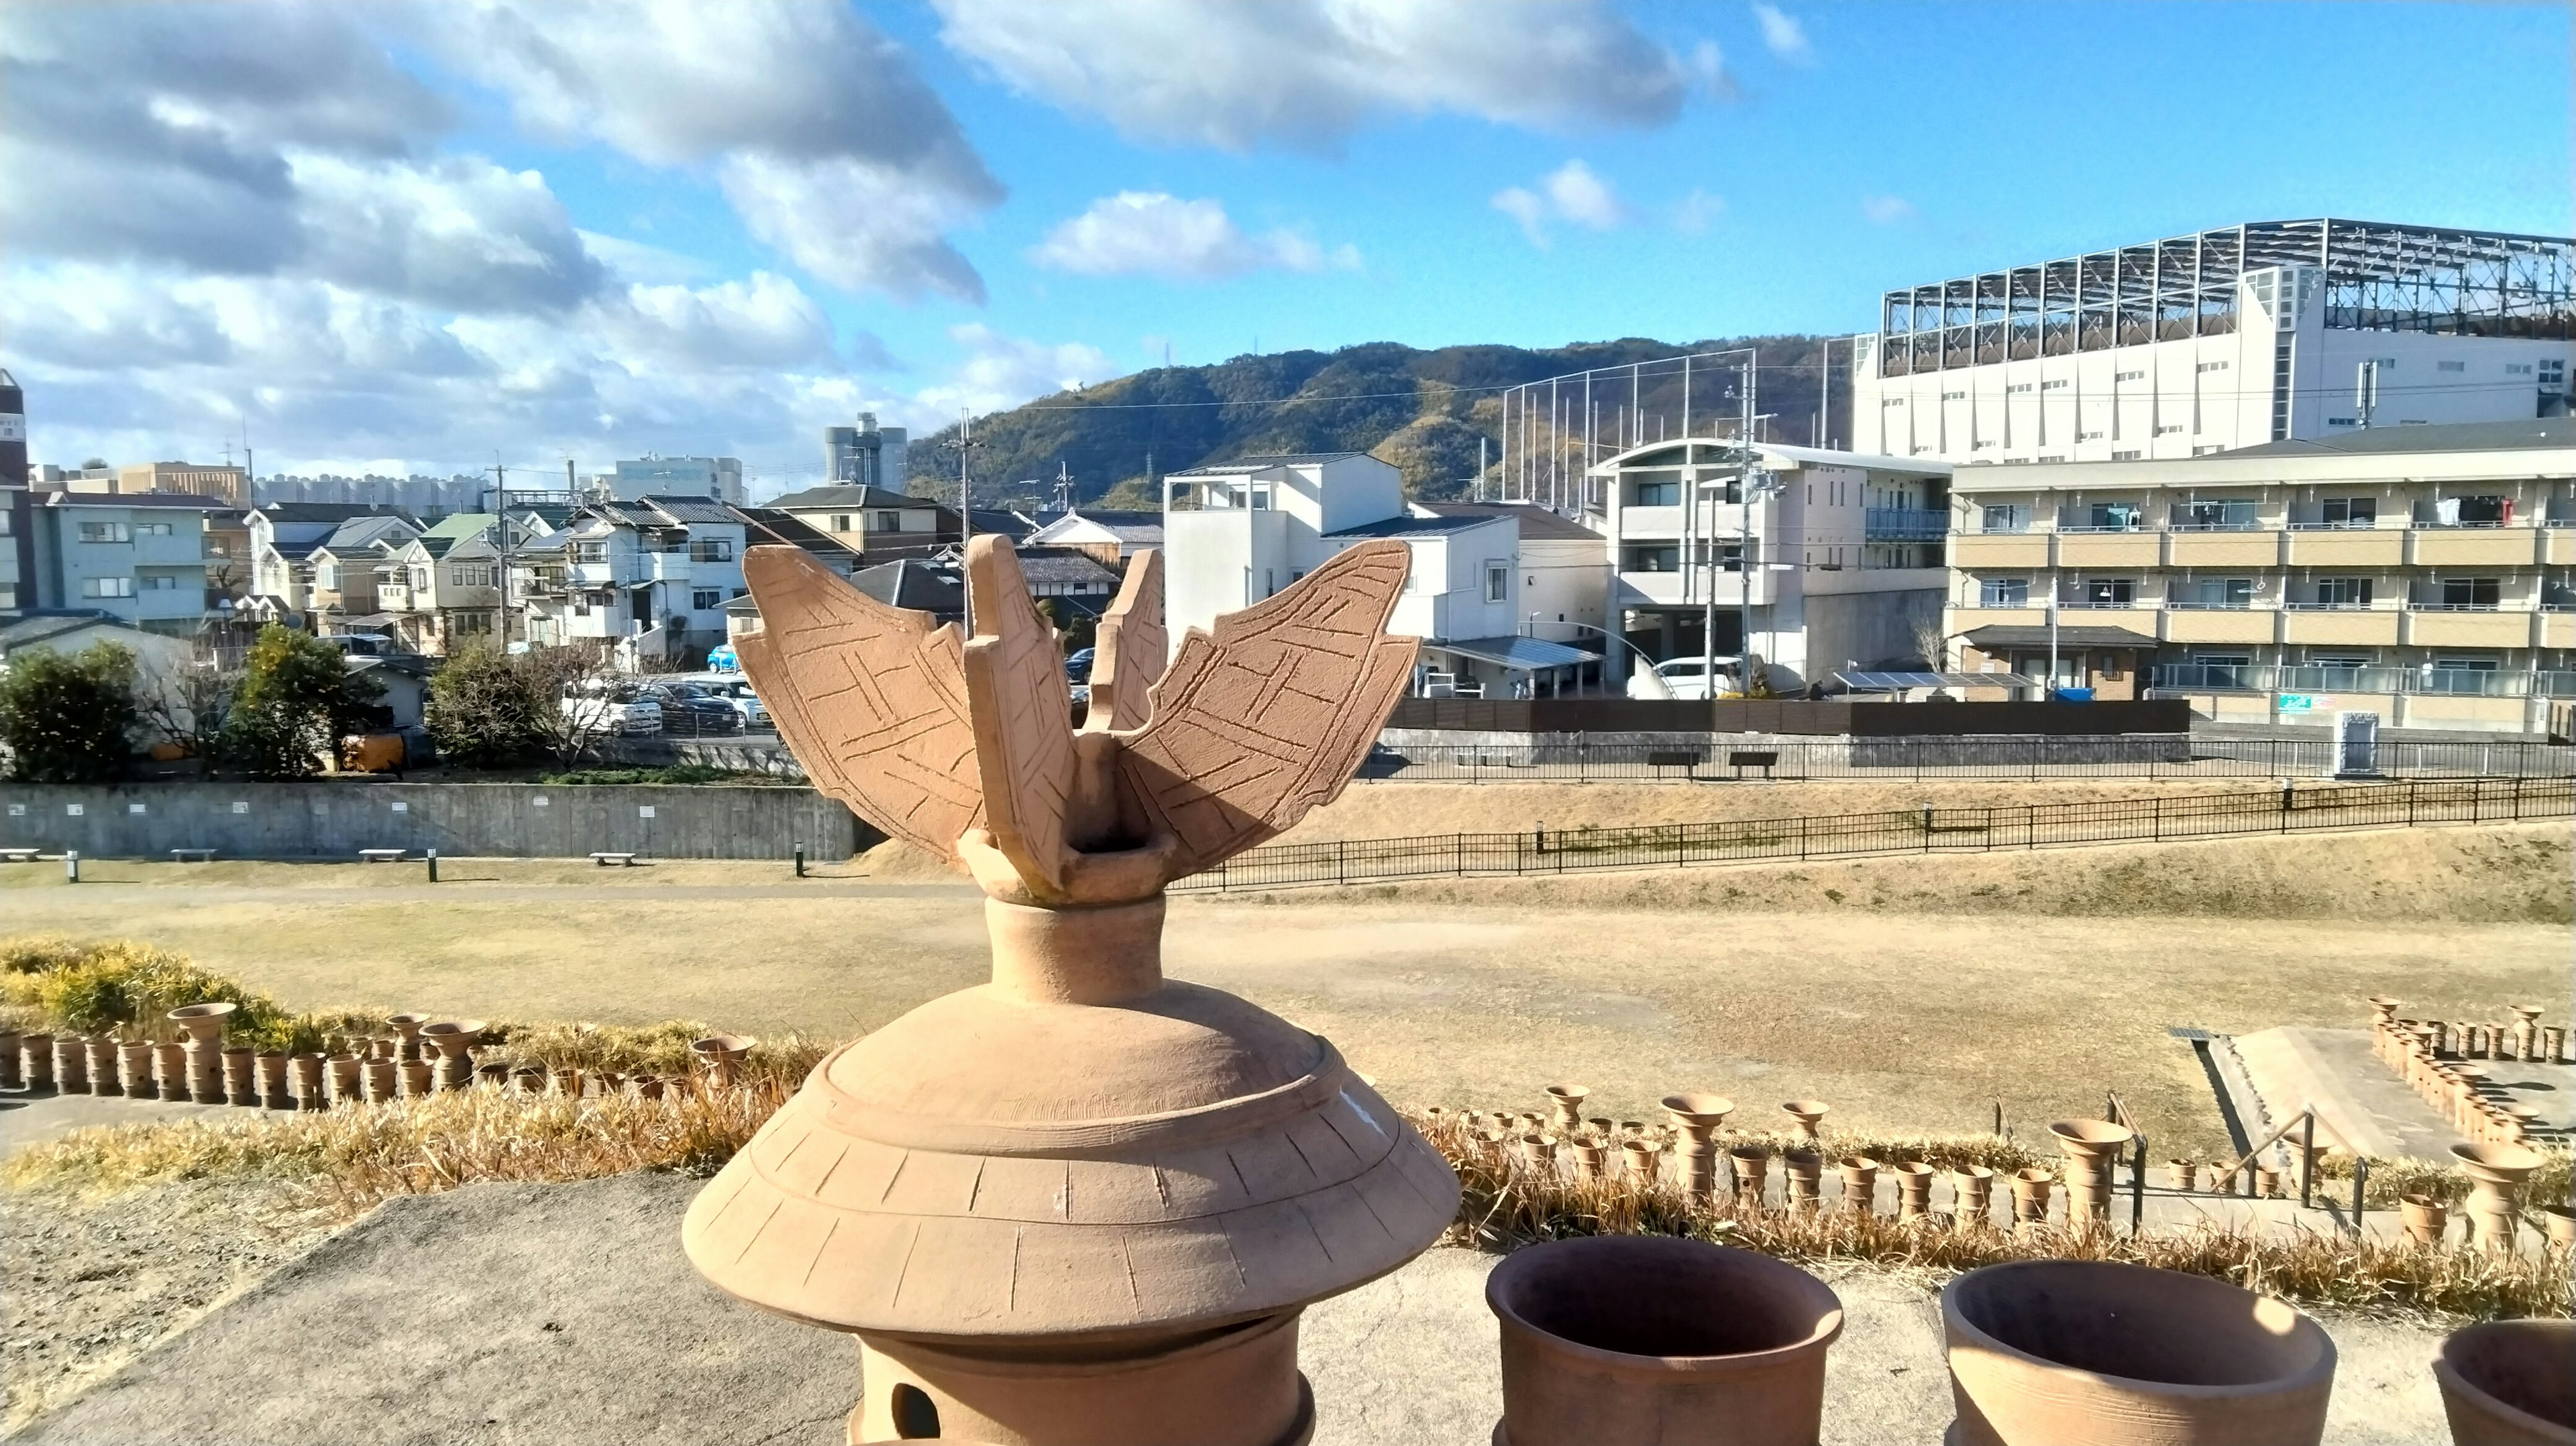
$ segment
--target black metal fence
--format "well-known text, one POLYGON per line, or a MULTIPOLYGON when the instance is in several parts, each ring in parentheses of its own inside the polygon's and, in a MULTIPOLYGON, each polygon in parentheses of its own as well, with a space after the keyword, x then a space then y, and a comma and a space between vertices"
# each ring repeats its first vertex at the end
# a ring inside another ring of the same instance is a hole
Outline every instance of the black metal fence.
MULTIPOLYGON (((2336 767, 2330 739, 2211 739, 2177 734, 2054 738, 1906 737, 1616 744, 1576 741, 1509 745, 1381 744, 1364 762, 1357 777, 1383 781, 1476 782, 1541 781, 1644 781, 1701 782, 1738 779, 2041 778, 2326 778, 2336 767)), ((2536 741, 2379 743, 2378 772, 2393 778, 2563 778, 2576 776, 2576 748, 2536 741)))
POLYGON ((1987 852, 2082 844, 2201 839, 2245 835, 2576 817, 2576 779, 2557 777, 2309 785, 2236 793, 2100 801, 1915 809, 1856 814, 1627 827, 1348 840, 1258 848, 1172 886, 1176 890, 1266 889, 1480 875, 1524 875, 1720 863, 1829 859, 1912 853, 1987 852))

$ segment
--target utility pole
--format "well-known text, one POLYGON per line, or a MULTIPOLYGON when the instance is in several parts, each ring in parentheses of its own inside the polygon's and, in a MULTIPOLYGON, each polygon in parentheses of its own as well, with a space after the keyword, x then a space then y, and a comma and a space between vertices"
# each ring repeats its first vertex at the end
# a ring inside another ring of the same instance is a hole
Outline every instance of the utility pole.
MULTIPOLYGON (((971 543, 972 529, 969 455, 976 444, 971 437, 971 413, 961 410, 957 447, 959 466, 960 501, 958 510, 960 519, 960 573, 961 585, 967 581, 964 553, 971 543)), ((961 586, 962 616, 964 631, 971 638, 974 634, 973 601, 970 586, 961 586)))
MULTIPOLYGON (((490 470, 495 477, 495 515, 499 517, 498 529, 501 536, 500 585, 501 613, 501 639, 506 654, 510 645, 514 616, 511 598, 511 576, 514 553, 511 536, 507 501, 506 466, 497 462, 490 470)), ((568 478, 572 467, 571 460, 567 459, 568 478)))

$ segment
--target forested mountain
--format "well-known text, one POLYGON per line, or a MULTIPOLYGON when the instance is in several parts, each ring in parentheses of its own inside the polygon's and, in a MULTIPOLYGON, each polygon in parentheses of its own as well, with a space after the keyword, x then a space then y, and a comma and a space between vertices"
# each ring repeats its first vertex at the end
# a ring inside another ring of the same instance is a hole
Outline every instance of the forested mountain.
MULTIPOLYGON (((1489 474, 1500 473, 1503 388, 1573 372, 1641 363, 1634 408, 1646 438, 1680 433, 1684 387, 1678 355, 1743 346, 1759 348, 1758 404, 1767 440, 1805 444, 1814 439, 1824 360, 1831 350, 1832 432, 1849 432, 1848 348, 1815 336, 1789 335, 1675 344, 1640 338, 1539 350, 1485 344, 1420 350, 1394 343, 1239 357, 1215 365, 1157 368, 973 420, 971 462, 978 502, 1025 504, 1043 500, 1063 467, 1082 501, 1158 507, 1149 477, 1246 454, 1365 450, 1401 468, 1408 494, 1431 500, 1464 495, 1473 484, 1483 437, 1489 474)), ((1733 435, 1740 411, 1733 363, 1695 363, 1688 393, 1694 434, 1733 435)), ((915 439, 910 450, 910 491, 954 499, 957 473, 956 427, 915 439)), ((1594 378, 1592 404, 1602 456, 1630 419, 1631 385, 1625 375, 1594 378)), ((1558 388, 1568 438, 1584 432, 1581 387, 1558 388)), ((1555 413, 1542 394, 1531 420, 1541 433, 1555 413)))

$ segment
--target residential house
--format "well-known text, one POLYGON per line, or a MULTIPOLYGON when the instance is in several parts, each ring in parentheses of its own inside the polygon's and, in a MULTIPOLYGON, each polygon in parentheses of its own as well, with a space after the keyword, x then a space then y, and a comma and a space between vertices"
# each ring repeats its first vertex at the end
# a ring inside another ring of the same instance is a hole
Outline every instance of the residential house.
POLYGON ((46 609, 94 609, 149 632, 194 635, 207 623, 210 605, 205 548, 208 517, 230 511, 219 499, 176 493, 134 494, 39 492, 27 511, 34 571, 31 606, 46 609))
POLYGON ((417 654, 444 657, 457 644, 469 638, 495 638, 500 631, 503 604, 501 534, 503 519, 495 514, 456 514, 440 520, 394 553, 384 566, 378 594, 380 609, 394 621, 395 636, 417 654))
POLYGON ((778 545, 799 547, 832 571, 845 579, 865 565, 856 544, 839 541, 792 514, 768 508, 736 508, 746 522, 746 542, 748 546, 778 545))
POLYGON ((1628 662, 1745 653, 1748 627, 1759 680, 1781 694, 1826 681, 1839 669, 1910 662, 1921 652, 1918 637, 1936 631, 1945 581, 1942 559, 1952 465, 1934 458, 1905 459, 1763 443, 1746 450, 1730 439, 1647 442, 1588 468, 1584 518, 1607 538, 1614 569, 1608 603, 1635 650, 1620 648, 1613 675, 1624 675, 1628 662), (1755 564, 1748 575, 1743 563, 1749 535, 1755 564))
MULTIPOLYGON (((862 567, 904 556, 926 557, 960 543, 963 535, 957 512, 930 499, 863 485, 829 485, 787 494, 772 500, 762 513, 783 513, 861 555, 862 567)), ((977 508, 972 516, 974 534, 1001 533, 1018 543, 1036 530, 1034 522, 1011 511, 977 508)))
POLYGON ((1188 628, 1212 629, 1218 617, 1270 597, 1343 549, 1374 538, 1401 540, 1412 553, 1410 574, 1390 628, 1422 638, 1423 661, 1416 683, 1428 691, 1520 695, 1572 685, 1602 654, 1592 648, 1524 635, 1518 517, 1506 512, 1465 516, 1415 516, 1406 510, 1397 469, 1362 452, 1253 456, 1168 474, 1165 479, 1166 613, 1175 650, 1188 628))
POLYGON ((2273 442, 2200 457, 1962 469, 1957 477, 1947 630, 1967 670, 2003 669, 2120 697, 2136 691, 2191 699, 2198 714, 2222 721, 2324 723, 2334 711, 2372 711, 2393 727, 2542 732, 2550 700, 2576 698, 2576 420, 2375 427, 2330 437, 2273 442))
POLYGON ((205 652, 197 639, 164 631, 142 629, 110 612, 92 608, 30 611, 0 620, 0 673, 5 673, 16 659, 38 651, 73 656, 100 642, 114 643, 136 656, 138 689, 147 696, 157 692, 181 728, 194 727, 186 706, 188 692, 181 680, 186 671, 204 665, 205 652))
POLYGON ((1071 611, 1059 615, 1059 624, 1068 620, 1072 611, 1096 616, 1109 606, 1121 584, 1119 571, 1080 550, 1023 546, 1018 549, 1018 559, 1030 597, 1037 600, 1055 599, 1071 611))
POLYGON ((1163 545, 1163 516, 1156 512, 1102 510, 1086 511, 1077 508, 1040 520, 1040 525, 1026 538, 1026 546, 1076 549, 1122 571, 1126 560, 1142 549, 1160 549, 1163 545))
POLYGON ((746 592, 740 561, 749 524, 731 507, 704 497, 655 497, 588 504, 576 511, 565 529, 514 548, 512 592, 526 601, 525 625, 528 641, 544 646, 591 637, 611 642, 625 667, 660 661, 698 662, 728 631, 726 605, 746 592))
POLYGON ((1416 502, 1409 509, 1415 516, 1465 518, 1501 515, 1513 518, 1518 526, 1521 593, 1517 604, 1528 635, 1600 650, 1605 639, 1606 605, 1610 577, 1607 540, 1602 534, 1546 508, 1529 503, 1416 502))
POLYGON ((418 531, 418 525, 409 514, 370 504, 269 502, 250 509, 242 516, 249 549, 249 590, 252 608, 267 621, 284 621, 311 608, 314 550, 324 545, 344 522, 371 517, 394 517, 418 531))
POLYGON ((313 633, 360 629, 374 631, 389 628, 394 620, 383 611, 377 594, 386 564, 424 530, 408 517, 381 513, 352 517, 338 524, 305 558, 309 567, 306 611, 313 633))

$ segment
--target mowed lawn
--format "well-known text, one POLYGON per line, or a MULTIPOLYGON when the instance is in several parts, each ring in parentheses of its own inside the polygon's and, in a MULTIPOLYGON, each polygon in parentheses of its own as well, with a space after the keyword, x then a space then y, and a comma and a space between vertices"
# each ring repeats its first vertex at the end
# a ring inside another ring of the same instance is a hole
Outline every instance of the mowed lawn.
MULTIPOLYGON (((1303 895, 1293 905, 1186 897, 1173 901, 1165 963, 1173 974, 1236 991, 1332 1039, 1399 1101, 1537 1109, 1547 1082, 1588 1083, 1602 1112, 1635 1119, 1674 1089, 1715 1089, 1766 1120, 1785 1098, 1821 1096, 1853 1127, 1911 1131, 1984 1129, 1998 1100, 2025 1134, 2055 1117, 2098 1112, 2106 1088, 2123 1092, 2162 1148, 2216 1150, 2224 1136, 2193 1054, 2165 1032, 2176 1024, 2239 1032, 2283 1024, 2357 1025, 2367 994, 2389 990, 2443 1016, 2485 1018, 2512 1002, 2564 1002, 2566 926, 2409 920, 1691 911, 1516 900, 1491 891, 1474 901, 1303 895)), ((158 865, 101 866, 94 874, 133 882, 0 889, 0 932, 134 937, 179 950, 300 1007, 362 1003, 452 1016, 640 1022, 681 1016, 757 1033, 853 1036, 986 973, 980 895, 948 882, 793 881, 781 865, 676 865, 630 873, 463 860, 451 870, 493 882, 438 887, 350 866, 242 865, 227 879, 158 865)))

